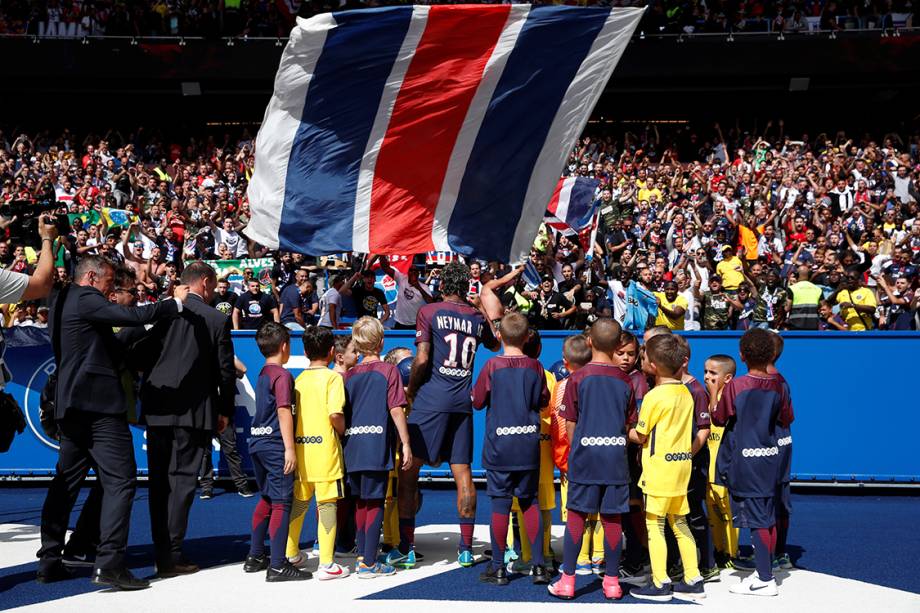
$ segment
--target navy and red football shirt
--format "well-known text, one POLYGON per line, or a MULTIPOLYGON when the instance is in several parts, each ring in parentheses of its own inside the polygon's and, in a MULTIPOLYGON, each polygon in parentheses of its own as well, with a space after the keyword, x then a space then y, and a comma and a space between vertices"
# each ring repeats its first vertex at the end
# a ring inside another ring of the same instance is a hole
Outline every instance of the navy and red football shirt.
POLYGON ((346 424, 343 445, 345 467, 347 472, 372 471, 390 471, 394 466, 394 429, 389 410, 407 404, 399 372, 395 365, 376 360, 367 363, 362 362, 347 372, 344 377, 346 396, 345 418, 346 424))
MULTIPOLYGON (((711 425, 710 408, 709 410, 710 399, 709 394, 704 385, 698 379, 694 378, 685 384, 690 392, 694 402, 694 421, 693 434, 694 438, 700 429, 710 429, 711 425)), ((703 446, 693 457, 693 468, 704 473, 708 473, 710 458, 707 444, 703 446)))
POLYGON ((617 366, 601 363, 591 362, 571 375, 568 380, 559 413, 562 418, 576 423, 568 464, 569 469, 568 478, 574 483, 617 485, 628 484, 630 479, 627 461, 627 439, 628 429, 638 418, 632 386, 629 377, 617 366))
POLYGON ((781 461, 778 438, 793 421, 792 407, 781 376, 774 375, 761 376, 748 374, 731 380, 724 389, 718 404, 711 417, 713 424, 725 427, 716 462, 716 482, 729 488, 734 497, 774 497, 776 486, 780 481, 781 461))
POLYGON ((277 413, 277 407, 293 407, 293 399, 294 381, 292 375, 282 366, 275 364, 265 364, 261 370, 256 384, 255 395, 255 414, 251 423, 249 441, 250 452, 283 450, 283 441, 277 413))
POLYGON ((540 410, 549 403, 549 393, 543 368, 538 360, 525 356, 497 356, 489 360, 482 369, 473 389, 472 404, 474 408, 481 409, 488 406, 486 414, 486 430, 482 456, 483 468, 505 471, 538 470, 540 466, 540 410))
POLYGON ((472 413, 470 400, 475 354, 481 342, 491 343, 493 339, 490 329, 480 311, 465 303, 445 301, 423 306, 418 312, 416 326, 416 344, 427 342, 431 344, 430 371, 427 379, 418 389, 413 405, 413 411, 451 412, 472 413))
POLYGON ((792 405, 791 391, 788 383, 781 374, 777 372, 775 374, 781 381, 789 401, 790 425, 777 424, 777 444, 779 449, 780 465, 780 483, 791 483, 792 440, 791 429, 791 423, 794 419, 794 413, 792 405))

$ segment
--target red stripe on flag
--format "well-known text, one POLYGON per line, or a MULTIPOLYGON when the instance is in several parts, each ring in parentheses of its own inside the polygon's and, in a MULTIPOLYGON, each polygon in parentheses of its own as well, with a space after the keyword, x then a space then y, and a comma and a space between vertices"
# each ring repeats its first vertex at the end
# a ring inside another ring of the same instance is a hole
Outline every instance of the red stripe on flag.
POLYGON ((403 81, 377 160, 371 196, 369 246, 372 252, 390 252, 398 239, 401 251, 425 252, 434 249, 431 234, 434 216, 450 157, 470 104, 480 83, 485 66, 507 20, 511 5, 471 7, 437 5, 431 7, 425 29, 403 81))
POLYGON ((555 189, 552 197, 548 205, 547 210, 548 213, 555 216, 556 212, 558 208, 561 192, 565 182, 565 178, 561 178, 558 183, 555 189))

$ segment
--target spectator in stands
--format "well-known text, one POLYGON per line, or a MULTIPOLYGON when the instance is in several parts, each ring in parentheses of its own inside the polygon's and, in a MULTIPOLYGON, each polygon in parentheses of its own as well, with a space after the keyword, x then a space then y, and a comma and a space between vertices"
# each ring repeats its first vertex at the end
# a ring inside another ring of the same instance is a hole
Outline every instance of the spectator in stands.
POLYGON ((261 284, 257 279, 250 279, 247 283, 247 291, 240 295, 235 302, 232 313, 233 329, 257 330, 264 322, 271 321, 280 322, 280 316, 278 304, 273 296, 262 291, 261 284))

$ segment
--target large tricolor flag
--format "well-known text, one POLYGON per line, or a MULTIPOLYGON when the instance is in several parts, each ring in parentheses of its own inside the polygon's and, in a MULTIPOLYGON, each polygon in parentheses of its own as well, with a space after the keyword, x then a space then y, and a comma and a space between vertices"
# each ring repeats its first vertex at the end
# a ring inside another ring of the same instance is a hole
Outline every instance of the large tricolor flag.
POLYGON ((642 15, 642 9, 519 5, 441 5, 394 7, 323 14, 306 20, 299 18, 281 60, 272 97, 256 141, 256 163, 249 190, 252 218, 246 234, 266 246, 316 255, 345 251, 410 254, 445 250, 489 260, 519 261, 527 254, 565 162, 642 15))
POLYGON ((572 233, 577 233, 592 223, 597 201, 595 197, 595 193, 600 182, 596 179, 581 177, 568 177, 560 180, 547 207, 545 221, 554 228, 561 229, 570 229, 572 233))

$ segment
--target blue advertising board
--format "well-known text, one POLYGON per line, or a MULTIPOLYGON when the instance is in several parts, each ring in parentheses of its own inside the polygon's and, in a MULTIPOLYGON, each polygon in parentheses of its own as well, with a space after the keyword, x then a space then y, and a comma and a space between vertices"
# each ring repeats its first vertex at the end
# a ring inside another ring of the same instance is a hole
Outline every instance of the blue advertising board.
MULTIPOLYGON (((795 408, 793 470, 796 481, 818 481, 920 483, 920 456, 914 452, 914 435, 920 427, 920 416, 912 399, 911 385, 917 374, 916 359, 920 332, 828 333, 784 332, 785 351, 778 365, 791 386, 795 408)), ((46 476, 54 472, 57 446, 43 434, 38 419, 38 398, 48 375, 54 368, 47 336, 42 330, 8 330, 6 360, 14 380, 7 386, 27 415, 27 430, 15 439, 9 452, 0 455, 0 476, 46 476)), ((254 408, 254 384, 262 363, 252 332, 234 332, 235 351, 248 368, 247 376, 237 382, 236 425, 245 466, 249 467, 246 438, 254 408)), ((724 353, 738 358, 738 332, 698 332, 686 334, 692 346, 691 373, 701 377, 703 364, 708 355, 724 353)), ((543 363, 548 366, 560 358, 565 332, 546 332, 543 336, 543 363)), ((138 471, 145 474, 147 465, 144 428, 133 426, 138 471)), ((385 351, 398 346, 414 347, 413 331, 387 331, 385 351)), ((476 476, 482 476, 480 435, 484 426, 484 414, 476 413, 474 422, 477 435, 473 469, 476 476)), ((289 368, 295 377, 307 364, 299 338, 294 338, 289 368)), ((424 475, 435 477, 450 475, 447 465, 426 469, 424 475)), ((492 353, 481 348, 476 361, 476 373, 492 353)), ((216 463, 219 455, 216 441, 213 455, 216 463)), ((739 361, 739 375, 745 371, 739 361)))

